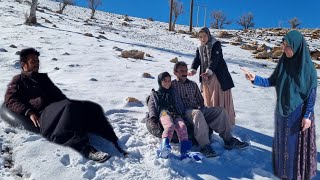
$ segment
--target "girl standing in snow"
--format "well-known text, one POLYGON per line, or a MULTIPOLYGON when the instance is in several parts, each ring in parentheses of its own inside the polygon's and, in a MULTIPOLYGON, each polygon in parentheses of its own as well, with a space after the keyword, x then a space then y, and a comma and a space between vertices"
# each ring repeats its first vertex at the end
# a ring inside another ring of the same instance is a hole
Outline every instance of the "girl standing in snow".
POLYGON ((231 125, 235 125, 235 114, 232 96, 231 90, 234 86, 234 84, 222 54, 221 43, 214 38, 207 27, 203 27, 199 32, 199 38, 201 45, 197 48, 196 55, 191 66, 191 70, 187 75, 191 76, 195 75, 199 66, 200 66, 200 76, 201 88, 203 93, 204 101, 205 106, 209 107, 213 107, 218 106, 225 108, 228 115, 229 121, 231 125))
MULTIPOLYGON (((180 147, 181 159, 185 159, 191 157, 189 152, 191 148, 192 144, 188 139, 187 127, 186 126, 183 119, 181 117, 183 113, 183 107, 181 102, 177 99, 171 86, 171 77, 168 72, 164 72, 158 75, 158 81, 159 87, 158 91, 152 90, 149 101, 148 100, 149 115, 150 119, 155 122, 159 119, 162 125, 164 130, 162 134, 162 139, 159 152, 159 156, 162 158, 167 158, 171 151, 171 147, 169 143, 170 143, 172 137, 175 129, 177 133, 179 140, 181 146, 180 147)), ((197 157, 193 158, 197 160, 197 157)))
POLYGON ((291 30, 283 39, 282 46, 284 52, 270 78, 263 78, 245 70, 246 78, 256 85, 266 87, 275 86, 277 95, 275 115, 275 130, 273 146, 273 165, 275 173, 280 179, 310 180, 316 174, 317 168, 317 156, 315 131, 314 108, 316 96, 317 78, 317 74, 315 68, 311 59, 307 44, 302 34, 295 30, 291 30))

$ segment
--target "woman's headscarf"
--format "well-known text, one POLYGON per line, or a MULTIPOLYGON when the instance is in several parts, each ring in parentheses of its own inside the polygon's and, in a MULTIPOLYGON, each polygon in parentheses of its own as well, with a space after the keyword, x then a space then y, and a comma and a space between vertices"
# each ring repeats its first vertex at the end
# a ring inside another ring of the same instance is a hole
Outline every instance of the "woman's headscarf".
POLYGON ((171 87, 168 89, 164 89, 166 88, 162 87, 161 82, 165 80, 166 77, 170 77, 171 79, 171 75, 167 72, 163 72, 159 74, 158 77, 158 81, 159 89, 158 90, 162 92, 167 92, 172 89, 171 88, 171 87))
POLYGON ((290 58, 286 57, 284 52, 275 70, 269 79, 274 79, 276 88, 277 96, 277 101, 278 109, 281 115, 285 117, 289 115, 302 103, 307 99, 310 93, 312 88, 317 87, 317 74, 308 49, 307 44, 302 34, 296 30, 292 30, 285 35, 283 39, 292 49, 294 55, 290 58))
POLYGON ((199 34, 202 33, 206 33, 208 37, 208 42, 206 44, 202 45, 200 45, 199 49, 198 47, 201 59, 201 70, 200 74, 204 73, 206 69, 207 69, 209 65, 209 61, 211 58, 212 48, 214 43, 217 42, 217 39, 211 35, 210 30, 206 27, 204 27, 200 29, 199 34))
POLYGON ((207 46, 209 50, 210 49, 211 50, 214 43, 217 42, 217 39, 211 35, 210 30, 206 27, 204 27, 200 29, 199 33, 206 33, 208 37, 208 42, 204 45, 200 45, 203 46, 207 46))

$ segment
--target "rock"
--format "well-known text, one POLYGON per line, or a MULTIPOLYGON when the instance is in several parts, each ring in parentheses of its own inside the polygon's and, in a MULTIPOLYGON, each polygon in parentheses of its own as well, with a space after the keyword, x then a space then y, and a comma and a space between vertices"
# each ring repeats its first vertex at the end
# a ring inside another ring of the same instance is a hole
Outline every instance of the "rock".
POLYGON ((316 30, 312 32, 311 39, 319 39, 320 37, 320 30, 316 30))
POLYGON ((130 18, 126 15, 124 18, 124 21, 129 22, 133 20, 129 19, 130 18))
POLYGON ((141 26, 141 29, 146 29, 146 26, 141 26))
POLYGON ((282 47, 280 46, 275 46, 271 48, 271 52, 274 52, 280 50, 282 51, 282 47))
POLYGON ((310 54, 313 60, 320 60, 319 57, 320 59, 320 51, 316 50, 314 52, 313 50, 310 54))
POLYGON ((19 60, 17 60, 14 64, 14 68, 17 69, 21 69, 21 64, 19 60))
POLYGON ((262 45, 258 45, 257 50, 257 51, 262 52, 267 50, 267 46, 264 44, 260 44, 262 45))
POLYGON ((133 97, 129 97, 125 100, 127 100, 127 102, 133 102, 140 103, 142 102, 137 99, 133 97))
POLYGON ((179 33, 184 34, 188 34, 190 33, 184 30, 181 30, 181 29, 177 31, 179 33))
POLYGON ((45 23, 48 23, 52 24, 52 22, 47 19, 45 19, 45 23))
POLYGON ((239 36, 236 37, 231 39, 235 42, 240 43, 242 42, 242 38, 239 36))
POLYGON ((54 70, 59 70, 60 68, 59 67, 55 67, 54 70))
POLYGON ((53 23, 52 27, 56 28, 58 27, 54 24, 53 23))
POLYGON ((16 55, 20 55, 20 53, 22 52, 18 51, 14 54, 16 55))
POLYGON ((126 58, 142 59, 144 59, 144 55, 145 53, 141 51, 135 50, 130 50, 128 51, 122 51, 121 53, 121 57, 126 58))
POLYGON ((249 51, 253 54, 256 54, 260 52, 256 50, 251 50, 249 51))
POLYGON ((175 63, 179 62, 178 61, 178 57, 174 57, 176 58, 171 59, 170 62, 175 63))
POLYGON ((0 52, 8 52, 6 49, 2 48, 0 48, 0 52))
POLYGON ((148 21, 153 21, 155 20, 151 17, 147 18, 148 21))
POLYGON ((92 78, 88 81, 99 81, 97 79, 93 78, 92 78))
POLYGON ((93 26, 93 24, 91 23, 85 23, 82 25, 89 26, 93 26))
POLYGON ((230 42, 229 44, 237 46, 241 44, 240 42, 230 42))
POLYGON ((149 54, 146 54, 146 57, 153 57, 149 54))
POLYGON ((81 65, 77 64, 71 64, 67 66, 71 67, 79 67, 81 65))
POLYGON ((71 55, 67 52, 66 52, 62 55, 71 55))
POLYGON ((130 26, 127 22, 124 22, 120 25, 124 26, 128 26, 126 27, 130 26))
POLYGON ((112 48, 115 49, 117 51, 122 51, 124 50, 115 46, 112 48))
POLYGON ((58 61, 58 59, 57 58, 53 58, 50 60, 54 61, 58 61))
POLYGON ((243 44, 243 46, 242 44, 240 48, 242 49, 249 50, 256 50, 257 48, 257 46, 246 44, 243 44))
POLYGON ((257 46, 255 45, 258 45, 258 42, 256 41, 250 41, 249 44, 257 46))
POLYGON ((147 78, 154 78, 150 75, 152 74, 147 73, 143 73, 142 77, 147 78))
POLYGON ((101 35, 99 35, 98 38, 103 39, 109 40, 105 37, 106 36, 101 35))
POLYGON ((17 48, 17 46, 16 46, 12 44, 13 45, 8 46, 12 48, 17 48))
POLYGON ((268 51, 262 51, 264 52, 260 52, 255 55, 255 58, 258 59, 266 59, 270 58, 270 53, 266 52, 268 51))
POLYGON ((233 35, 228 33, 227 31, 222 31, 218 33, 217 37, 220 38, 229 38, 233 37, 233 35))
POLYGON ((95 37, 90 33, 85 33, 84 36, 93 37, 95 37))
POLYGON ((274 59, 277 59, 281 57, 283 53, 283 51, 281 50, 276 50, 278 51, 274 51, 272 54, 272 58, 274 59))

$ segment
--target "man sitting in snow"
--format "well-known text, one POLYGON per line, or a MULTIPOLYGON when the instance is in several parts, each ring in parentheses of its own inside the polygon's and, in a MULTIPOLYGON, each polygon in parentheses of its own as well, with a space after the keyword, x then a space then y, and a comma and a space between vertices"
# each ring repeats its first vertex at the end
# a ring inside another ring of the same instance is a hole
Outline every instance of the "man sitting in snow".
POLYGON ((8 87, 5 96, 5 105, 12 111, 30 118, 29 123, 33 123, 34 126, 40 128, 40 133, 50 141, 67 146, 71 147, 78 151, 89 159, 100 162, 105 161, 111 157, 106 153, 97 150, 89 144, 88 133, 94 133, 112 142, 117 149, 124 155, 128 154, 118 146, 118 139, 112 127, 105 116, 100 105, 89 101, 77 101, 68 99, 61 91, 50 79, 47 74, 38 72, 39 68, 39 59, 40 53, 31 47, 27 49, 23 49, 20 54, 20 62, 22 70, 21 74, 14 76, 8 87))
POLYGON ((204 107, 204 101, 198 86, 195 82, 188 79, 187 77, 188 71, 187 64, 182 61, 175 63, 174 69, 174 73, 178 79, 172 81, 172 86, 175 90, 175 94, 181 97, 185 110, 185 118, 188 120, 193 122, 194 126, 194 136, 201 148, 199 151, 207 157, 213 157, 217 155, 210 145, 209 134, 209 128, 210 128, 217 132, 224 141, 225 145, 224 146, 225 149, 239 149, 247 147, 249 145, 247 142, 243 142, 233 137, 231 133, 231 126, 227 118, 227 115, 225 111, 222 107, 212 107, 210 108, 204 107))

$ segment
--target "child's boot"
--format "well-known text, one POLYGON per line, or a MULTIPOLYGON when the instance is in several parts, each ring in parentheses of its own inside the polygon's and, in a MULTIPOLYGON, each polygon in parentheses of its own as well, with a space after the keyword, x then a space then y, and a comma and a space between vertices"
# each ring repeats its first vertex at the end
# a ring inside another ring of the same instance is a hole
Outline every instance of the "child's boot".
POLYGON ((192 142, 188 140, 185 140, 180 142, 180 151, 181 155, 180 159, 183 160, 190 160, 192 159, 196 161, 200 161, 203 157, 201 153, 199 152, 190 152, 192 146, 192 142))
POLYGON ((160 150, 159 155, 159 157, 167 159, 171 151, 171 147, 169 143, 170 142, 169 138, 163 138, 161 142, 160 150))

